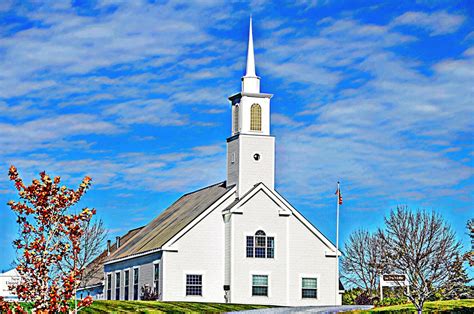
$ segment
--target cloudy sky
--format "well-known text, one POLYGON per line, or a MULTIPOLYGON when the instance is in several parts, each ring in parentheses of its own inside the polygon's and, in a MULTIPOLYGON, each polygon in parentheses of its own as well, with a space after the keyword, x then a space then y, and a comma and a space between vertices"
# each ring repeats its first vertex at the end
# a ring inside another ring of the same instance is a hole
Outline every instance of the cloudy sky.
MULTIPOLYGON (((262 92, 272 93, 272 133, 276 136, 277 152, 276 188, 331 240, 335 239, 335 184, 341 180, 344 202, 341 212, 341 240, 358 228, 374 229, 383 224, 383 215, 398 205, 437 210, 448 220, 466 245, 465 224, 473 215, 474 34, 473 5, 471 1, 291 1, 276 3, 269 1, 156 1, 17 1, 2 0, 0 6, 0 205, 15 197, 6 173, 10 164, 16 165, 24 178, 29 181, 42 170, 61 176, 69 186, 77 185, 83 176, 90 175, 94 183, 91 191, 83 198, 82 205, 96 208, 109 229, 110 238, 147 223, 182 194, 225 179, 225 140, 230 134, 230 110, 227 97, 240 90, 240 78, 244 73, 249 15, 253 14, 257 72, 261 76, 262 92)), ((6 205, 0 206, 0 269, 6 269, 15 256, 11 244, 16 232, 15 218, 6 205)))

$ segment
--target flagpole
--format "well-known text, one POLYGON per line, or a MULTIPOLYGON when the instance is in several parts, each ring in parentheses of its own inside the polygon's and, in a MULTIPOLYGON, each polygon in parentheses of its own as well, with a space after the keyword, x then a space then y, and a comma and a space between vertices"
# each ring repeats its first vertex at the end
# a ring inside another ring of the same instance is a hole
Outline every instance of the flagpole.
POLYGON ((339 246, 339 217, 340 197, 340 183, 338 180, 337 185, 337 195, 336 202, 337 206, 336 213, 336 270, 335 274, 336 280, 336 288, 335 301, 335 305, 339 304, 338 303, 339 289, 339 246))

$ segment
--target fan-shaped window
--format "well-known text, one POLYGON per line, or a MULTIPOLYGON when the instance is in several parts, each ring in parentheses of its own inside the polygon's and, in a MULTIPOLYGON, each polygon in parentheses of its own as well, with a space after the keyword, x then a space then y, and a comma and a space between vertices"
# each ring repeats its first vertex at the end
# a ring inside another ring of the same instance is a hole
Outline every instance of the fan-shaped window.
POLYGON ((274 258, 274 237, 267 237, 264 231, 260 230, 255 233, 255 236, 247 236, 246 240, 247 244, 246 249, 246 257, 265 258, 274 258))
POLYGON ((251 114, 250 129, 253 131, 261 131, 262 126, 261 125, 261 106, 258 104, 253 104, 251 107, 251 114))

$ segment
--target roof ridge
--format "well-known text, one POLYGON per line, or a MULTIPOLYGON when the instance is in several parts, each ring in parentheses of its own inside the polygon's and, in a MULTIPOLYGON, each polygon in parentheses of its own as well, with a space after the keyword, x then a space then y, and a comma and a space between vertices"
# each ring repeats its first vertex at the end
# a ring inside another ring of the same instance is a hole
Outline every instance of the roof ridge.
POLYGON ((122 238, 131 232, 136 230, 144 228, 146 225, 145 225, 138 227, 128 230, 127 233, 126 233, 122 236, 120 237, 122 238))
POLYGON ((209 188, 220 185, 227 182, 225 181, 227 180, 225 180, 205 187, 203 187, 199 189, 183 194, 178 200, 185 196, 190 195, 195 193, 206 189, 209 188))

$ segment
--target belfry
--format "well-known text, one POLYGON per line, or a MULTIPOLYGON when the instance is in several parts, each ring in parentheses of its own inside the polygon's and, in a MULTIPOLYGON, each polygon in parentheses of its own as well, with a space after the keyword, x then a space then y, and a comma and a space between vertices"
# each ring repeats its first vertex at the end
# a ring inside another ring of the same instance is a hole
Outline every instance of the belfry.
POLYGON ((270 100, 273 95, 260 92, 260 78, 256 75, 252 25, 252 19, 250 19, 246 72, 242 79, 242 88, 240 92, 229 97, 232 109, 232 134, 227 140, 227 184, 230 185, 236 184, 239 197, 244 194, 252 187, 256 184, 262 182, 270 189, 274 189, 275 155, 275 138, 270 135, 270 100))

